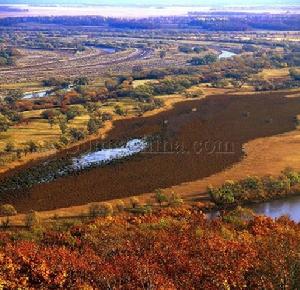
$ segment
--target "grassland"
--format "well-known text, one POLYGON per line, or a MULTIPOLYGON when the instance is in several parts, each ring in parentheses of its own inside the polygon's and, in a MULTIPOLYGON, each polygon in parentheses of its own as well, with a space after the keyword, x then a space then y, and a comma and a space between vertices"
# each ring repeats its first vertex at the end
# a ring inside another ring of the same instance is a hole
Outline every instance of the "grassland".
MULTIPOLYGON (((12 142, 18 147, 24 146, 27 142, 32 141, 43 144, 43 142, 52 143, 56 142, 62 134, 57 123, 51 126, 47 120, 43 119, 41 115, 44 110, 33 110, 31 111, 26 111, 22 113, 23 117, 26 121, 21 124, 16 125, 11 127, 5 132, 1 133, 0 142, 0 150, 3 150, 7 142, 12 142)), ((128 114, 131 116, 133 116, 135 112, 135 108, 136 104, 133 100, 128 98, 121 101, 114 101, 112 100, 102 105, 101 110, 103 112, 111 113, 116 117, 114 110, 115 106, 118 105, 127 110, 128 114)), ((86 111, 83 115, 75 117, 75 119, 69 121, 68 126, 72 128, 86 129, 87 123, 89 119, 89 116, 86 111)), ((84 106, 76 105, 79 107, 85 112, 84 106)))
POLYGON ((282 78, 288 78, 289 76, 289 68, 283 68, 281 69, 264 69, 260 74, 259 72, 258 77, 269 80, 271 79, 282 78))

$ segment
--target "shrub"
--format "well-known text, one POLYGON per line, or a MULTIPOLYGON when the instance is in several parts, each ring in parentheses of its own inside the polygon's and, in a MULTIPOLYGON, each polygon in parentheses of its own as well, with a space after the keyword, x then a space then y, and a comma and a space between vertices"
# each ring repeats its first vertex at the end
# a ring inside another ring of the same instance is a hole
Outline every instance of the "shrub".
POLYGON ((189 62, 190 64, 195 66, 202 65, 207 65, 216 62, 218 58, 216 55, 212 54, 208 54, 203 57, 193 57, 189 62))
POLYGON ((28 151, 31 153, 37 152, 39 148, 38 143, 37 145, 34 141, 30 140, 32 141, 27 142, 27 145, 26 143, 28 151))
POLYGON ((299 184, 300 184, 300 173, 290 168, 286 168, 283 172, 283 175, 287 177, 290 181, 291 186, 293 186, 299 184))
POLYGON ((177 194, 173 192, 170 198, 169 199, 169 205, 174 206, 178 206, 182 204, 183 203, 183 199, 177 194))
POLYGON ((54 109, 46 109, 48 110, 44 110, 41 114, 41 116, 42 118, 47 120, 56 118, 57 117, 61 114, 60 113, 58 110, 54 109))
POLYGON ((89 210, 89 212, 90 216, 94 217, 101 216, 111 216, 113 213, 113 208, 111 204, 109 203, 103 203, 99 204, 91 204, 89 210))
POLYGON ((130 199, 130 203, 134 209, 135 208, 140 207, 141 204, 139 199, 137 197, 133 197, 130 199))
POLYGON ((72 107, 68 107, 68 109, 65 114, 66 114, 67 121, 72 120, 78 116, 82 115, 83 113, 83 109, 79 106, 70 106, 72 107))
POLYGON ((8 216, 7 215, 6 219, 5 219, 1 221, 1 226, 4 228, 8 228, 10 224, 10 220, 8 216))
POLYGON ((0 215, 3 216, 13 216, 17 214, 17 212, 13 205, 7 204, 5 204, 0 206, 0 215))
POLYGON ((118 115, 122 116, 126 116, 127 115, 127 111, 125 109, 118 105, 116 105, 115 108, 114 112, 118 115))
POLYGON ((15 144, 11 142, 8 142, 5 147, 4 150, 4 151, 10 153, 8 152, 13 152, 15 149, 15 144))
POLYGON ((102 114, 102 120, 103 122, 112 120, 112 115, 109 113, 105 112, 103 113, 102 114))
POLYGON ((252 177, 250 176, 240 181, 240 183, 242 190, 243 195, 241 195, 241 198, 246 199, 254 198, 256 197, 263 196, 264 194, 264 187, 262 182, 260 178, 256 177, 252 177))
POLYGON ((85 139, 86 135, 85 131, 75 128, 71 128, 70 130, 70 134, 73 140, 73 141, 77 141, 85 139))
POLYGON ((116 203, 116 207, 119 212, 122 212, 125 208, 125 204, 123 200, 117 200, 116 203))
POLYGON ((9 129, 10 123, 7 117, 0 113, 0 132, 5 132, 9 129))
POLYGON ((61 135, 59 140, 61 144, 62 142, 63 145, 67 145, 69 142, 69 140, 67 136, 63 135, 61 135))
POLYGON ((102 126, 100 125, 98 120, 94 118, 90 118, 88 122, 87 127, 88 134, 92 135, 93 134, 97 133, 99 129, 102 126))
POLYGON ((287 194, 290 189, 291 183, 289 179, 285 177, 276 178, 269 176, 271 177, 265 177, 263 180, 264 187, 267 192, 267 193, 271 194, 280 195, 287 194))
POLYGON ((225 222, 233 224, 236 226, 240 227, 245 225, 246 223, 254 218, 254 214, 252 210, 240 207, 239 205, 237 208, 225 214, 222 218, 225 222))
POLYGON ((38 225, 39 224, 39 220, 38 216, 36 212, 32 210, 32 211, 29 212, 25 217, 25 226, 29 228, 30 229, 31 229, 38 225))
POLYGON ((150 214, 152 211, 152 207, 149 205, 143 205, 145 206, 141 206, 135 207, 129 210, 131 211, 129 212, 140 215, 150 214))
POLYGON ((163 192, 159 189, 155 191, 155 198, 157 202, 161 205, 165 202, 169 201, 168 200, 168 198, 165 194, 161 193, 163 192))
POLYGON ((209 195, 210 195, 214 202, 218 204, 230 204, 235 202, 235 197, 240 196, 241 194, 242 189, 238 184, 233 181, 226 181, 225 184, 218 188, 209 187, 208 190, 209 195))

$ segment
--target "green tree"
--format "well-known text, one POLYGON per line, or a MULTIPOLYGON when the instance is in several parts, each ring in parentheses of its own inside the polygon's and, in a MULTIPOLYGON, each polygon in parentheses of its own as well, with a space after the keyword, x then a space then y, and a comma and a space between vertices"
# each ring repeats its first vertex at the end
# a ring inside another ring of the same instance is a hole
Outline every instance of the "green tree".
POLYGON ((161 193, 163 192, 159 189, 155 191, 155 198, 157 202, 161 205, 165 202, 168 202, 168 198, 165 194, 161 193))
POLYGON ((0 112, 0 132, 5 132, 9 129, 10 123, 8 118, 2 114, 0 112))
POLYGON ((10 141, 10 142, 7 143, 4 149, 5 152, 13 152, 15 149, 15 144, 14 143, 10 141))
POLYGON ((82 130, 75 128, 71 128, 70 130, 70 134, 73 140, 74 141, 78 141, 82 140, 86 137, 86 133, 82 130))
POLYGON ((37 152, 39 147, 38 146, 34 141, 30 140, 31 141, 27 142, 27 148, 28 152, 32 153, 37 152))
POLYGON ((87 77, 80 77, 74 80, 74 85, 79 86, 83 86, 88 85, 89 81, 87 77))
POLYGON ((160 59, 164 59, 166 56, 167 55, 166 51, 162 50, 161 52, 160 50, 160 59))
POLYGON ((87 124, 87 129, 89 134, 91 135, 97 133, 99 129, 99 123, 97 119, 96 121, 96 119, 92 117, 93 118, 90 118, 87 124))

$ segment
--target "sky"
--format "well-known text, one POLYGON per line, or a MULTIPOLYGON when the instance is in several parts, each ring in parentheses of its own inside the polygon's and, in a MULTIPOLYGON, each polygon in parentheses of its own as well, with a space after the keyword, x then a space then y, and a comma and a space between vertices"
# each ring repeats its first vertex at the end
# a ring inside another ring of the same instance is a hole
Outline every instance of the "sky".
POLYGON ((212 0, 208 1, 202 0, 150 0, 152 1, 146 0, 0 0, 0 4, 19 4, 44 5, 79 5, 83 4, 96 5, 119 6, 211 6, 247 6, 266 5, 270 6, 277 5, 281 5, 285 6, 292 5, 300 5, 300 0, 252 0, 248 1, 242 0, 212 0))

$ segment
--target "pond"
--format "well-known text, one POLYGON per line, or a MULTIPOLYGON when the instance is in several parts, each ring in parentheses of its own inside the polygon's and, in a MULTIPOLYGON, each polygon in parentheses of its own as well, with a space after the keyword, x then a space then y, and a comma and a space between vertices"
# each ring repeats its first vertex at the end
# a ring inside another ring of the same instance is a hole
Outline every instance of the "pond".
MULTIPOLYGON (((243 207, 251 209, 255 214, 259 215, 263 215, 274 219, 278 218, 282 216, 288 216, 292 220, 298 223, 300 222, 300 195, 294 195, 292 196, 283 198, 275 200, 268 201, 250 205, 244 206, 243 207)), ((207 214, 208 219, 212 219, 217 217, 220 215, 220 211, 212 211, 207 214)))
POLYGON ((253 205, 248 208, 250 208, 256 213, 261 215, 265 215, 272 218, 278 218, 281 216, 286 215, 296 222, 300 222, 300 195, 296 196, 292 196, 287 198, 265 202, 253 205))
POLYGON ((222 50, 220 55, 219 56, 218 55, 219 59, 223 59, 230 58, 238 54, 229 51, 223 50, 222 50))

